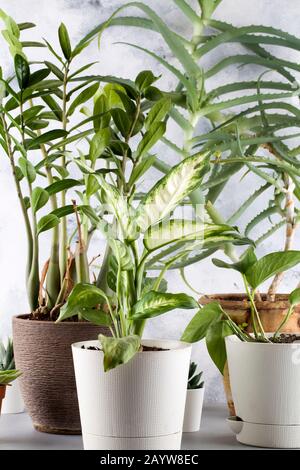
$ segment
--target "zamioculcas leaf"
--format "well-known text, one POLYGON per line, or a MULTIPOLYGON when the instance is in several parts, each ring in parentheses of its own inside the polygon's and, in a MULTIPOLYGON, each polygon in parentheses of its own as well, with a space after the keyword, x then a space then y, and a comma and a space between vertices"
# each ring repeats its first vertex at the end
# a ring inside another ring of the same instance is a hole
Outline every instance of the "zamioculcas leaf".
POLYGON ((71 58, 72 54, 72 50, 69 35, 66 27, 62 22, 61 24, 58 31, 60 45, 63 52, 65 58, 68 60, 71 58))
POLYGON ((68 116, 71 116, 79 105, 85 103, 93 97, 96 93, 98 91, 99 85, 100 84, 96 83, 84 89, 75 99, 72 103, 68 111, 68 116))
POLYGON ((150 291, 143 296, 132 308, 131 317, 135 320, 151 318, 162 314, 177 308, 188 309, 194 309, 198 307, 197 303, 192 297, 182 293, 178 294, 165 293, 153 291, 150 291))
POLYGON ((135 83, 138 89, 141 93, 143 93, 156 81, 161 77, 155 77, 152 71, 148 70, 144 71, 140 72, 135 81, 135 83))
POLYGON ((252 288, 255 289, 259 287, 259 285, 278 273, 283 272, 295 266, 300 263, 300 251, 291 250, 284 252, 277 252, 271 253, 265 256, 254 263, 246 272, 246 276, 247 280, 252 288))
POLYGON ((64 137, 67 135, 67 131, 60 129, 54 129, 43 134, 36 138, 29 141, 27 145, 28 148, 30 148, 42 145, 42 144, 49 143, 53 140, 60 139, 58 138, 64 137))
POLYGON ((15 70, 18 83, 21 90, 24 90, 28 85, 30 78, 30 70, 29 65, 27 61, 24 57, 17 53, 14 60, 15 64, 15 70))
POLYGON ((292 306, 296 306, 296 305, 300 304, 300 288, 298 288, 291 292, 291 294, 289 296, 289 301, 292 306))
POLYGON ((197 342, 201 340, 206 336, 207 332, 211 326, 213 324, 221 319, 224 313, 221 307, 216 301, 205 306, 198 311, 192 319, 186 328, 180 340, 191 343, 197 342))
POLYGON ((137 222, 141 229, 145 231, 150 225, 154 225, 165 217, 186 197, 198 187, 200 186, 203 176, 207 170, 209 153, 205 152, 188 158, 173 168, 170 173, 160 180, 150 191, 141 202, 138 208, 138 215, 137 222))
POLYGON ((145 127, 148 131, 152 125, 157 122, 163 121, 170 109, 172 105, 172 101, 168 98, 164 98, 155 103, 154 105, 149 112, 145 121, 145 127))
POLYGON ((117 338, 107 337, 103 335, 99 335, 99 340, 101 344, 104 355, 104 361, 103 363, 105 372, 115 368, 120 365, 128 363, 135 355, 139 350, 141 345, 140 341, 140 337, 136 335, 129 336, 121 338, 117 338))
POLYGON ((71 188, 83 184, 79 181, 74 179, 63 179, 53 183, 46 188, 45 188, 48 194, 51 195, 55 194, 63 190, 66 190, 71 188))
POLYGON ((109 128, 103 128, 105 129, 100 129, 94 136, 90 144, 90 149, 89 156, 91 160, 94 164, 97 158, 101 157, 105 149, 108 145, 110 140, 111 135, 110 130, 109 128))
POLYGON ((34 167, 30 161, 23 157, 20 157, 18 161, 19 167, 20 168, 23 175, 28 181, 29 183, 33 183, 35 181, 36 177, 36 172, 34 167))
MULTIPOLYGON (((86 311, 86 316, 90 310, 96 307, 100 304, 108 303, 108 299, 106 295, 102 290, 91 284, 79 283, 73 289, 67 300, 66 304, 61 308, 59 317, 57 323, 66 319, 77 315, 86 311)), ((99 319, 103 312, 95 310, 95 312, 99 313, 99 319)))
POLYGON ((206 343, 209 354, 211 358, 221 373, 222 374, 224 373, 224 369, 226 362, 227 357, 226 350, 225 341, 225 337, 233 334, 233 332, 228 321, 217 321, 211 325, 206 334, 206 343))
POLYGON ((39 234, 52 228, 58 225, 60 221, 58 217, 53 214, 48 214, 40 219, 40 220, 37 227, 37 233, 39 234))
POLYGON ((33 189, 31 197, 31 204, 33 212, 35 213, 47 203, 49 199, 49 195, 47 191, 41 187, 37 187, 33 189))
POLYGON ((149 150, 158 142, 165 133, 166 131, 166 123, 162 122, 158 122, 153 124, 150 128, 145 134, 139 144, 137 150, 137 158, 139 159, 146 155, 149 150))

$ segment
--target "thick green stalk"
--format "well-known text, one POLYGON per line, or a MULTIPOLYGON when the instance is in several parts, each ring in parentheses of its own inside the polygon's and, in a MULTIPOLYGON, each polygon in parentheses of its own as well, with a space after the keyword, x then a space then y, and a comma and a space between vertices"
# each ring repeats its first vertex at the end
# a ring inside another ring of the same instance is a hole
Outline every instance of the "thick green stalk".
POLYGON ((276 339, 278 336, 283 327, 284 327, 289 320, 292 315, 294 311, 294 306, 290 306, 290 307, 286 315, 280 324, 275 333, 273 338, 276 339))

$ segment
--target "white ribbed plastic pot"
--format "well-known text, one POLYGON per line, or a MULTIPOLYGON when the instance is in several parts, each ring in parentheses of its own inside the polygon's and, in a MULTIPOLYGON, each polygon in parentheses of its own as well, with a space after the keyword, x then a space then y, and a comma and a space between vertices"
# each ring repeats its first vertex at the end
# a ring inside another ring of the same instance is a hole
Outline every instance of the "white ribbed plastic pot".
POLYGON ((2 413, 5 414, 12 414, 23 413, 25 409, 24 403, 21 395, 18 378, 9 386, 7 386, 6 390, 6 394, 2 404, 2 413))
POLYGON ((231 388, 237 416, 242 420, 236 427, 238 441, 242 443, 261 447, 284 448, 300 448, 300 344, 274 344, 242 342, 235 336, 226 337, 226 344, 231 388))
POLYGON ((165 351, 154 351, 140 352, 128 363, 108 372, 104 372, 103 365, 103 352, 84 349, 82 347, 99 346, 99 341, 87 341, 73 344, 72 348, 79 404, 84 446, 85 450, 120 450, 135 449, 180 450, 186 395, 186 385, 188 377, 191 345, 176 341, 154 340, 142 340, 145 346, 156 347, 166 349, 165 351))
POLYGON ((195 432, 199 431, 201 423, 202 412, 204 395, 204 388, 199 389, 188 389, 187 392, 185 409, 183 429, 183 432, 195 432))

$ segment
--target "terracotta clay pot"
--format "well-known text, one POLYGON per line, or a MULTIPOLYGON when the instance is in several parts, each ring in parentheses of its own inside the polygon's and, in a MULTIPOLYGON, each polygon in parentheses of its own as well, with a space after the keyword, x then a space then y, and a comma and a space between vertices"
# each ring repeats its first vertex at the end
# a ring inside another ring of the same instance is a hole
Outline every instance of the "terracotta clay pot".
POLYGON ((36 430, 43 432, 57 434, 81 434, 81 429, 78 403, 72 357, 71 344, 83 340, 95 340, 100 333, 109 335, 109 329, 96 326, 86 322, 65 322, 57 324, 50 321, 41 321, 29 320, 27 315, 13 317, 13 337, 16 368, 22 372, 20 379, 20 386, 26 409, 32 420, 36 430))
MULTIPOLYGON (((251 320, 251 315, 249 303, 246 294, 216 294, 204 296, 198 301, 202 306, 214 302, 219 302, 222 307, 237 324, 248 323, 247 331, 252 333, 251 320)), ((261 294, 262 301, 255 301, 265 332, 272 332, 276 331, 279 325, 285 316, 289 307, 288 294, 277 294, 274 302, 266 301, 266 294, 261 294)), ((229 374, 227 364, 226 364, 223 377, 224 385, 230 416, 236 416, 234 404, 231 391, 229 374)), ((295 333, 300 332, 300 305, 295 308, 295 310, 293 314, 281 332, 290 333, 295 333)))
POLYGON ((0 385, 0 415, 1 413, 2 402, 5 397, 6 390, 6 386, 4 385, 0 385))

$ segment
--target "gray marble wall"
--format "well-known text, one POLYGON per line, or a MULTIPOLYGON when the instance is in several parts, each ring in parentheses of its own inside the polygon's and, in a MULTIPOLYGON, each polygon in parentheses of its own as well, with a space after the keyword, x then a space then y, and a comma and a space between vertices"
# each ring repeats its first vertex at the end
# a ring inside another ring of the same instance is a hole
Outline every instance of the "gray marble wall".
MULTIPOLYGON (((0 165, 0 337, 10 332, 10 319, 12 315, 22 313, 28 310, 24 282, 24 278, 26 243, 21 216, 7 160, 1 155, 0 165)), ((76 41, 93 27, 105 19, 118 7, 126 2, 118 0, 0 0, 0 6, 18 21, 33 21, 39 26, 30 33, 33 40, 44 36, 55 44, 57 40, 57 27, 61 21, 65 22, 71 33, 72 41, 76 41)), ((103 74, 112 74, 132 78, 142 69, 151 68, 157 73, 165 72, 156 62, 142 53, 113 43, 117 41, 134 42, 148 46, 172 62, 172 58, 157 35, 138 30, 132 30, 121 27, 106 31, 102 40, 100 53, 95 43, 86 52, 86 60, 100 60, 94 71, 103 74)), ((299 35, 300 13, 299 0, 253 0, 249 2, 242 0, 223 0, 216 13, 217 18, 239 25, 250 24, 263 24, 275 26, 299 35)), ((241 291, 242 287, 239 278, 232 273, 216 269, 209 260, 189 268, 186 273, 189 280, 198 291, 207 293, 231 291, 241 291)), ((178 338, 192 313, 174 312, 148 322, 146 335, 151 337, 168 338, 178 338)), ((219 401, 224 399, 219 375, 209 359, 203 344, 199 344, 194 347, 194 355, 204 371, 207 384, 207 401, 219 401)), ((247 195, 256 183, 255 178, 248 176, 241 185, 238 177, 234 179, 233 186, 225 190, 219 208, 225 216, 230 214, 247 195)), ((189 25, 171 0, 146 0, 143 2, 152 7, 174 28, 184 34, 189 32, 189 25)), ((228 82, 251 76, 257 77, 261 69, 244 69, 229 68, 221 80, 228 82)), ((261 254, 283 245, 283 233, 279 232, 259 250, 261 254)), ((176 272, 168 275, 169 286, 172 291, 188 291, 176 272)), ((11 61, 2 40, 0 40, 0 63, 7 74, 11 71, 11 61)), ((300 279, 299 272, 293 270, 286 276, 282 290, 288 290, 300 279)), ((174 78, 166 73, 159 84, 166 89, 174 85, 174 78)), ((180 142, 180 131, 174 126, 169 127, 170 138, 180 142)), ((299 58, 291 51, 284 51, 285 57, 299 62, 299 58)), ((227 51, 237 49, 231 45, 216 51, 219 57, 227 51)), ((167 161, 174 162, 174 155, 169 152, 164 154, 167 161)), ((153 170, 152 177, 153 181, 157 178, 158 174, 153 170)), ((100 240, 94 252, 101 251, 100 240)), ((45 247, 49 240, 48 235, 44 235, 45 247)), ((34 58, 38 59, 40 51, 36 49, 34 58)), ((263 208, 263 201, 259 200, 257 207, 263 208)), ((44 259, 47 255, 46 251, 40 255, 44 259)), ((300 249, 299 237, 295 242, 300 249)), ((198 3, 193 0, 187 0, 194 5, 198 3)), ((131 9, 132 15, 138 11, 131 9)))

